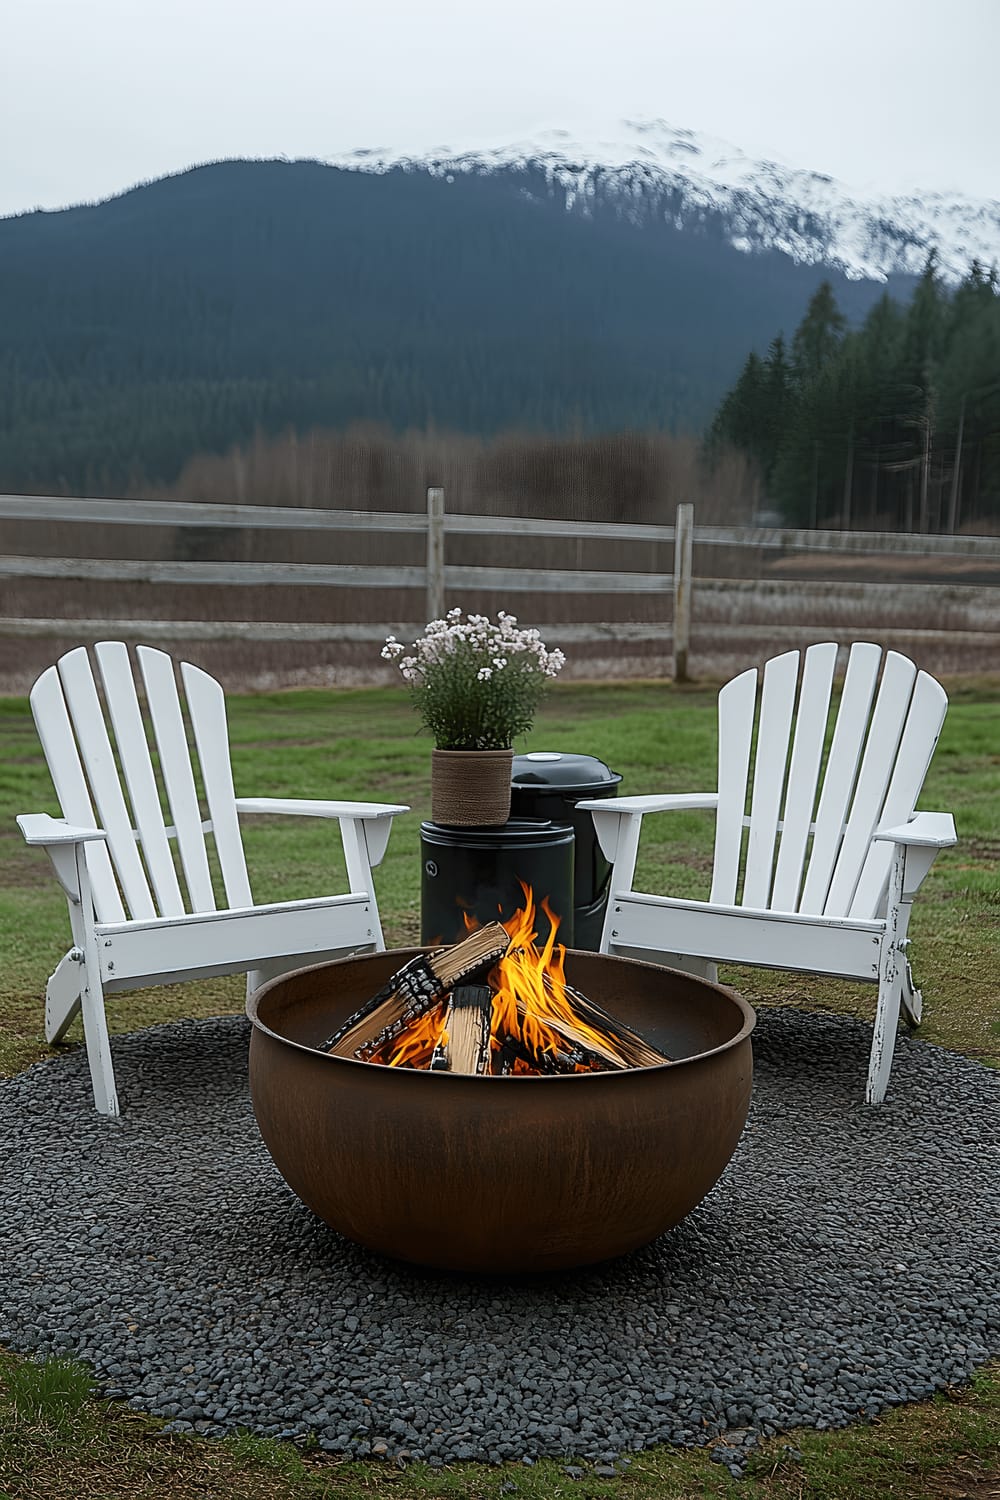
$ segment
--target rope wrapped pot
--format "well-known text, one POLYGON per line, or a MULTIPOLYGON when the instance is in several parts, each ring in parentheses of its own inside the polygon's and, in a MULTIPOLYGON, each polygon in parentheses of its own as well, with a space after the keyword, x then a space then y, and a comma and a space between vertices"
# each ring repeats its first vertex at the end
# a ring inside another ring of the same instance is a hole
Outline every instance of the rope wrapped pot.
POLYGON ((436 823, 453 826, 500 826, 507 822, 510 814, 513 749, 433 750, 431 790, 432 818, 436 823))

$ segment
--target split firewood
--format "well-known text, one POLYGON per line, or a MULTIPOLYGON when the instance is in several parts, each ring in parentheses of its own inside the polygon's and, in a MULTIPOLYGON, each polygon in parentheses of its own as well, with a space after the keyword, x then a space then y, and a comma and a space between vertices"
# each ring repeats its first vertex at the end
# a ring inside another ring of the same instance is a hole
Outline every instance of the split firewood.
POLYGON ((501 1042, 492 1060, 491 1070, 495 1075, 506 1076, 511 1073, 514 1063, 518 1056, 519 1040, 507 1034, 501 1042))
POLYGON ((557 1073, 564 1070, 552 1054, 543 1052, 535 1055, 519 1037, 507 1034, 504 1038, 493 1060, 492 1071, 501 1076, 509 1076, 514 1070, 515 1062, 521 1061, 534 1071, 545 1073, 557 1073))
POLYGON ((510 938, 501 923, 491 923, 471 933, 459 943, 424 954, 418 954, 393 975, 380 991, 350 1016, 318 1049, 336 1056, 367 1059, 396 1037, 405 1027, 443 999, 457 985, 492 966, 508 949, 510 938))
POLYGON ((519 1061, 525 1064, 530 1072, 543 1075, 574 1074, 581 1071, 598 1072, 614 1071, 620 1068, 620 1063, 614 1069, 596 1051, 568 1043, 559 1048, 534 1047, 521 1037, 506 1034, 493 1059, 492 1072, 505 1077, 515 1072, 515 1064, 519 1061))
POLYGON ((493 993, 486 985, 459 985, 452 993, 444 1021, 445 1040, 436 1047, 430 1063, 431 1070, 468 1074, 484 1074, 490 1070, 491 1032, 493 993))
POLYGON ((534 1047, 528 1042, 522 1042, 522 1054, 525 1060, 533 1070, 543 1073, 573 1074, 582 1071, 595 1071, 602 1072, 623 1070, 624 1066, 620 1061, 611 1061, 607 1055, 590 1046, 564 1035, 559 1035, 562 1046, 558 1048, 546 1047, 534 1047))
MULTIPOLYGON (((589 1026, 603 1033, 610 1041, 623 1064, 630 1068, 660 1065, 671 1060, 668 1056, 655 1047, 639 1033, 611 1015, 598 1004, 569 985, 565 989, 566 997, 577 1016, 589 1026)), ((543 982, 551 989, 551 982, 546 975, 543 982)), ((587 1046, 595 1047, 593 1040, 588 1040, 587 1046)))
MULTIPOLYGON (((536 1018, 559 1035, 574 1051, 579 1050, 585 1055, 580 1061, 588 1061, 585 1054, 600 1058, 609 1068, 617 1070, 661 1064, 670 1060, 638 1033, 610 1015, 594 1002, 570 986, 565 986, 565 994, 578 1020, 590 1029, 584 1030, 567 1017, 548 1011, 536 1018)), ((549 975, 543 975, 543 984, 550 994, 555 993, 549 975)), ((529 1014, 526 1006, 519 1001, 519 1017, 529 1014)))
MULTIPOLYGON (((565 988, 566 999, 579 1019, 608 1038, 622 1064, 630 1068, 659 1065, 671 1060, 639 1033, 608 1013, 604 1008, 568 984, 565 988)), ((552 990, 551 982, 547 975, 542 978, 547 989, 552 990)), ((596 1044, 590 1038, 586 1043, 593 1048, 596 1044)))
POLYGON ((601 1063, 603 1070, 618 1071, 627 1069, 629 1065, 615 1050, 601 1039, 584 1032, 568 1019, 547 1012, 541 1017, 519 999, 518 1004, 518 1019, 523 1024, 526 1018, 536 1019, 557 1036, 565 1045, 567 1051, 555 1053, 548 1049, 542 1049, 536 1052, 528 1046, 528 1051, 534 1064, 539 1064, 546 1058, 558 1063, 561 1058, 566 1065, 565 1071, 574 1071, 577 1066, 591 1066, 601 1063))

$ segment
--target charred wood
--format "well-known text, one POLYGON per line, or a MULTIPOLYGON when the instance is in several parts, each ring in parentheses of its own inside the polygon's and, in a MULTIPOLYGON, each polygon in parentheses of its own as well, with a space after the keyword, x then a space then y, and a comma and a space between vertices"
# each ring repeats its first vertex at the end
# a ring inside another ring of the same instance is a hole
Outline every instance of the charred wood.
POLYGON ((430 1065, 432 1070, 446 1070, 454 1073, 483 1074, 490 1070, 491 1052, 491 1029, 493 994, 487 985, 461 985, 454 988, 444 1022, 445 1039, 435 1049, 430 1065))
POLYGON ((358 1057, 378 1050, 402 1031, 406 1026, 444 998, 455 986, 487 969, 505 953, 509 944, 508 934, 500 923, 492 923, 473 932, 459 943, 414 957, 392 976, 380 991, 349 1017, 333 1034, 320 1044, 319 1050, 341 1057, 358 1057))

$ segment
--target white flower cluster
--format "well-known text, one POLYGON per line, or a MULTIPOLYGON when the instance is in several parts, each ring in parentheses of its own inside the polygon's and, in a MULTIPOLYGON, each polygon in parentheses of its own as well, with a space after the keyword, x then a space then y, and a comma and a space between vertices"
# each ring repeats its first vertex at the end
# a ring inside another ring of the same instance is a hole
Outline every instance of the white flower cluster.
POLYGON ((441 663, 460 648, 484 658, 476 674, 479 681, 485 681, 509 666, 512 656, 532 657, 544 677, 554 678, 565 664, 565 655, 559 650, 547 650, 537 629, 518 629, 517 617, 500 610, 495 624, 485 615, 469 615, 463 622, 461 609, 454 608, 443 618, 429 622, 422 637, 413 643, 410 655, 403 655, 405 648, 393 635, 388 636, 381 653, 383 660, 396 660, 405 681, 413 683, 433 664, 441 663))
POLYGON ((564 666, 563 652, 546 648, 537 629, 519 629, 516 617, 501 610, 494 622, 484 615, 470 614, 466 619, 457 607, 442 619, 432 620, 408 650, 391 634, 381 651, 382 659, 396 662, 425 725, 434 735, 438 748, 510 748, 514 737, 530 729, 535 708, 547 685, 564 666))

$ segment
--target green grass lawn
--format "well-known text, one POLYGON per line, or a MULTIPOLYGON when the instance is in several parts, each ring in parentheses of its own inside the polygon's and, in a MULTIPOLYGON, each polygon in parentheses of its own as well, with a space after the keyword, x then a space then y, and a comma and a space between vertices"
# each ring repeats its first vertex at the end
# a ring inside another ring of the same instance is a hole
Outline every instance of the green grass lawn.
MULTIPOLYGON (((0 1354, 0 1500, 55 1500, 59 1497, 245 1496, 281 1500, 328 1496, 554 1496, 715 1497, 973 1496, 1000 1496, 1000 1376, 990 1370, 964 1389, 891 1413, 875 1423, 831 1434, 797 1433, 764 1445, 739 1483, 701 1453, 658 1449, 636 1456, 622 1480, 569 1479, 557 1463, 495 1469, 463 1464, 444 1470, 349 1464, 246 1436, 217 1442, 164 1435, 157 1423, 93 1396, 86 1371, 72 1365, 34 1365, 0 1354)), ((954 812, 960 843, 939 857, 913 909, 911 959, 925 1002, 923 1038, 1000 1066, 1000 1007, 996 976, 1000 906, 1000 684, 951 684, 952 704, 920 806, 954 812)), ((374 798, 409 803, 413 813, 398 820, 375 882, 389 947, 419 941, 419 821, 429 815, 429 748, 402 690, 361 689, 229 698, 235 783, 239 795, 374 798)), ((21 811, 58 811, 25 700, 0 700, 4 754, 0 767, 0 836, 4 867, 0 901, 0 1071, 10 1074, 49 1054, 42 1027, 44 981, 69 944, 65 905, 44 855, 24 846, 13 818, 21 811)), ((556 748, 597 755, 623 774, 622 792, 710 790, 715 766, 715 687, 587 683, 556 686, 522 749, 556 748)), ((330 890, 341 860, 335 828, 317 820, 248 820, 246 845, 256 899, 292 899, 330 890)), ((638 878, 675 894, 707 895, 711 862, 711 816, 694 811, 649 819, 638 878)), ((111 1030, 122 1032, 175 1018, 242 1010, 243 981, 229 978, 112 998, 107 1005, 111 1030)), ((755 1005, 786 1004, 873 1018, 875 988, 754 970, 724 973, 755 1005)))

